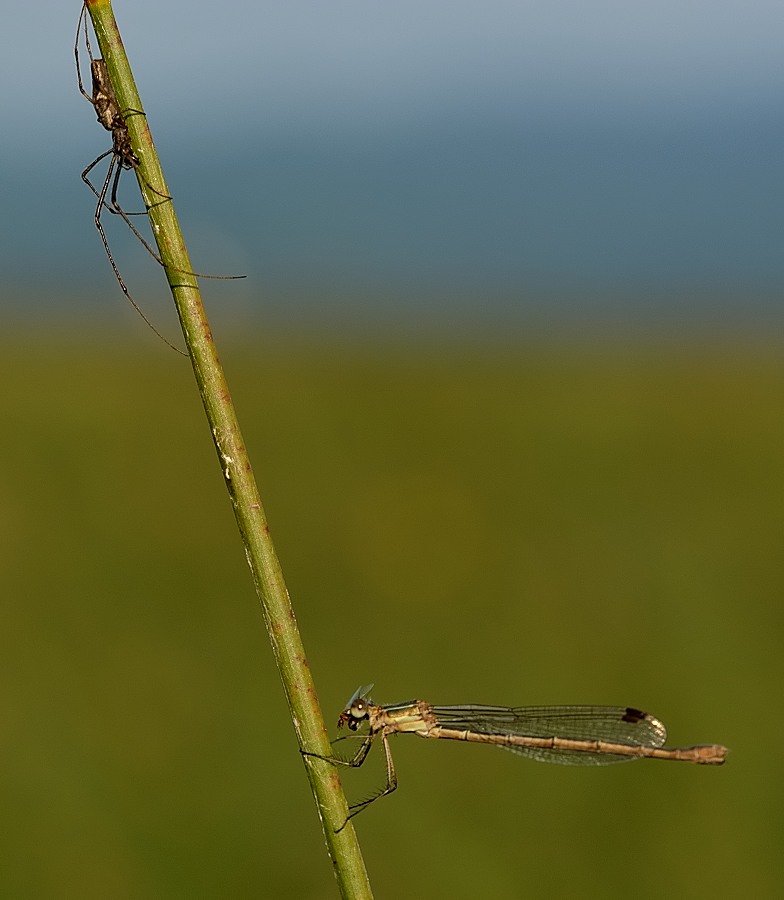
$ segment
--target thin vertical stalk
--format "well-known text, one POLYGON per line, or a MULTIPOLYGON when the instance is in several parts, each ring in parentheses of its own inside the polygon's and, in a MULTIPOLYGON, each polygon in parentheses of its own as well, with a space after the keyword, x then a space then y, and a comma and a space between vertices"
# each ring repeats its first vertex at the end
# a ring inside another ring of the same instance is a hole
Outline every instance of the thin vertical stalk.
POLYGON ((159 202, 168 191, 109 0, 85 0, 102 56, 106 61, 112 87, 125 118, 134 152, 140 161, 138 174, 160 256, 164 263, 199 390, 218 455, 221 471, 232 503, 278 668, 284 685, 300 750, 317 755, 303 757, 341 894, 347 898, 367 898, 372 896, 362 856, 351 821, 343 828, 349 810, 334 766, 316 756, 331 756, 331 748, 297 625, 230 395, 200 297, 197 279, 188 273, 193 270, 171 201, 159 202))

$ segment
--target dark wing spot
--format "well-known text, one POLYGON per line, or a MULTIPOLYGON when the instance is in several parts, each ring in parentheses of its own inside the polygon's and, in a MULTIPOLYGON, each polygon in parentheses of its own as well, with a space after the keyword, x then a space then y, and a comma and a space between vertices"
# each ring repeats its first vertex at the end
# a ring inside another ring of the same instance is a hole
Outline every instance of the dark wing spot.
POLYGON ((622 718, 622 721, 636 724, 645 720, 648 718, 648 714, 638 709, 632 708, 627 708, 622 718))

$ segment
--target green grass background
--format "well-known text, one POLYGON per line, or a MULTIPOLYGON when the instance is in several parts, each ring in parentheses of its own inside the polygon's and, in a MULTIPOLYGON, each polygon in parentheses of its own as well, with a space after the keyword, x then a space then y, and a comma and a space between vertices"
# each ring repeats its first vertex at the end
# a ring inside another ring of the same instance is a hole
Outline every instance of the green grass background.
MULTIPOLYGON (((222 355, 329 724, 358 684, 374 680, 379 703, 421 697, 437 703, 618 703, 648 708, 668 723, 671 744, 725 742, 733 753, 720 770, 646 761, 598 770, 542 766, 490 748, 395 737, 393 744, 401 788, 355 820, 377 898, 780 897, 784 826, 782 686, 784 485, 784 342, 718 337, 566 339, 529 335, 492 340, 314 335, 311 340, 270 333, 224 345, 222 355)), ((337 893, 242 550, 188 364, 151 339, 118 340, 116 334, 7 331, 2 340, 2 460, 0 486, 2 625, 0 632, 0 820, 3 850, 0 896, 17 898, 335 897, 337 893)), ((377 758, 370 771, 343 774, 349 796, 360 797, 383 777, 377 758)))

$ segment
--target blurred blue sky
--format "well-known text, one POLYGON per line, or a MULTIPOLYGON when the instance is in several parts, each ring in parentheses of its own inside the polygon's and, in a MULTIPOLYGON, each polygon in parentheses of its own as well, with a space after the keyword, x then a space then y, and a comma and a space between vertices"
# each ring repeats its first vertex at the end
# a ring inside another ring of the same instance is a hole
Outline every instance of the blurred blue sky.
MULTIPOLYGON (((313 303, 383 312, 487 315, 542 306, 586 314, 608 302, 636 311, 693 306, 699 315, 771 312, 784 284, 782 208, 784 157, 784 4, 779 0, 660 0, 656 4, 619 0, 481 1, 236 2, 220 6, 172 0, 115 0, 115 11, 196 267, 203 271, 248 272, 247 283, 209 286, 247 312, 274 305, 296 316, 313 303)), ((4 281, 25 304, 45 291, 94 297, 117 291, 92 223, 93 203, 78 174, 110 142, 76 87, 72 52, 79 2, 55 2, 43 23, 40 6, 2 2, 3 23, 2 235, 4 281)), ((113 221, 109 237, 135 294, 165 290, 158 268, 113 221)), ((125 208, 138 208, 132 177, 126 174, 125 208)))

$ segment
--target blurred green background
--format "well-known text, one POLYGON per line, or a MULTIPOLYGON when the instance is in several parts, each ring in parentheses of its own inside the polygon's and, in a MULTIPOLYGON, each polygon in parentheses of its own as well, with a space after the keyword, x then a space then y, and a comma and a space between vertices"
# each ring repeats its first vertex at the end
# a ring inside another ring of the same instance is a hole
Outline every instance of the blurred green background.
MULTIPOLYGON (((329 725, 358 684, 373 681, 378 703, 420 697, 436 703, 615 703, 641 706, 663 717, 673 745, 721 741, 733 750, 722 770, 646 761, 599 770, 542 766, 493 749, 397 737, 392 741, 401 787, 355 820, 377 897, 775 897, 781 891, 783 717, 770 711, 781 683, 784 486, 784 348, 780 340, 703 334, 599 336, 510 333, 502 337, 293 335, 274 329, 219 344, 329 725)), ((0 777, 4 857, 0 893, 8 897, 333 897, 337 894, 258 607, 188 363, 145 336, 69 330, 51 333, 6 329, 3 345, 2 580, 0 777)), ((343 780, 356 799, 383 778, 379 760, 343 780)))

